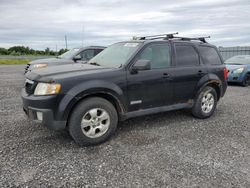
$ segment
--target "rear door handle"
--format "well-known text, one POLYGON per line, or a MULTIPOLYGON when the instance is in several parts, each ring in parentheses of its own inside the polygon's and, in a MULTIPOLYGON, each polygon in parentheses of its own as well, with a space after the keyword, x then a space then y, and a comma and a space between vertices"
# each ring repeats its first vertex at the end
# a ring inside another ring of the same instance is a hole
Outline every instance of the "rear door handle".
POLYGON ((197 76, 202 76, 206 74, 201 70, 199 70, 197 74, 199 75, 197 76))

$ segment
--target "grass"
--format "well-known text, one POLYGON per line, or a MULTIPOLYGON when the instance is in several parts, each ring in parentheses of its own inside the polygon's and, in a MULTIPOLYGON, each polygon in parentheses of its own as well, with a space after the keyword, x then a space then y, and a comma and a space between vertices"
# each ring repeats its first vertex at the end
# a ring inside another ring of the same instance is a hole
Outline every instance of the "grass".
POLYGON ((10 59, 6 60, 4 59, 0 59, 0 65, 8 65, 15 64, 13 65, 22 64, 26 64, 31 60, 23 59, 10 59))

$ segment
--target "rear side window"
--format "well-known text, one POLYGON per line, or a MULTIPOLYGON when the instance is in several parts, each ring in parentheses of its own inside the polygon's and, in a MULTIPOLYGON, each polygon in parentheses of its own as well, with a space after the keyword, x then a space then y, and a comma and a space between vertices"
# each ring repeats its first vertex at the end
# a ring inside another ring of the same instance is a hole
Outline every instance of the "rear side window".
POLYGON ((217 51, 213 48, 212 47, 200 46, 200 53, 202 58, 204 62, 204 64, 209 65, 223 64, 222 63, 222 62, 219 56, 217 51))
POLYGON ((199 58, 198 54, 194 48, 194 47, 187 45, 175 45, 176 53, 176 59, 175 57, 176 62, 176 66, 198 66, 199 64, 199 58))

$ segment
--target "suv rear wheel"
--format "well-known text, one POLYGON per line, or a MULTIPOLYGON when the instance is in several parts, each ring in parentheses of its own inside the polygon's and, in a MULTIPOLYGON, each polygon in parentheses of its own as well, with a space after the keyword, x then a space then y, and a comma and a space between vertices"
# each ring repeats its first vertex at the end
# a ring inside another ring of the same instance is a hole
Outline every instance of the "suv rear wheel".
POLYGON ((192 109, 192 113, 194 116, 202 119, 210 117, 214 112, 216 108, 217 102, 217 94, 214 88, 207 86, 200 92, 196 100, 192 109))
POLYGON ((89 145, 93 145, 101 143, 105 141, 113 134, 116 129, 118 121, 118 118, 116 110, 112 104, 108 101, 102 98, 97 97, 89 98, 84 100, 76 106, 72 113, 68 123, 69 128, 69 132, 72 137, 78 145, 82 145, 86 146, 89 145))

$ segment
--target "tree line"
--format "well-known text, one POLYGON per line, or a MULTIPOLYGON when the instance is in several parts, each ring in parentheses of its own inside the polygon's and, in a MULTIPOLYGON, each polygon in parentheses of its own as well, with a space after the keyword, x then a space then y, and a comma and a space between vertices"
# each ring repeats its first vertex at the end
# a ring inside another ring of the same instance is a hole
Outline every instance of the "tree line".
POLYGON ((67 49, 60 49, 58 52, 51 50, 48 47, 44 50, 35 50, 31 48, 23 46, 14 46, 7 49, 5 48, 0 48, 0 55, 11 55, 15 56, 24 55, 49 55, 53 56, 60 55, 69 50, 67 49))

